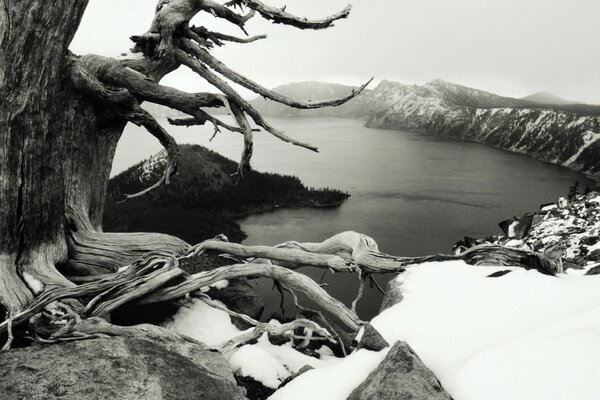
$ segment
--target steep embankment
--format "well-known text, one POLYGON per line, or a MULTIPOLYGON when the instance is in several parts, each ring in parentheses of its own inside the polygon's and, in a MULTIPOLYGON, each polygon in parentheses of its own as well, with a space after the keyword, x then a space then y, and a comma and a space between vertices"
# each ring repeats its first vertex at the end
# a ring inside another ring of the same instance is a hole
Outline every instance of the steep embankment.
POLYGON ((166 160, 164 151, 112 178, 109 182, 107 204, 104 217, 104 228, 108 231, 153 231, 176 235, 193 244, 221 233, 226 234, 231 241, 241 241, 246 237, 234 219, 242 215, 271 210, 280 207, 322 207, 339 205, 349 195, 333 189, 317 190, 305 187, 297 177, 252 171, 245 173, 243 180, 230 175, 238 169, 236 163, 199 145, 183 145, 177 174, 171 178, 169 185, 157 189, 139 198, 123 202, 124 194, 138 192, 160 179, 166 160))
MULTIPOLYGON (((332 116, 364 119, 369 127, 407 130, 474 141, 501 149, 523 153, 544 161, 562 165, 593 176, 600 176, 600 140, 600 107, 581 104, 541 104, 537 101, 510 98, 438 80, 422 85, 407 85, 383 80, 375 89, 366 92, 341 107, 320 110, 318 116, 332 116)), ((275 89, 297 98, 307 99, 305 84, 289 84, 275 89)), ((283 112, 266 100, 255 100, 253 104, 268 115, 306 115, 302 113, 294 114, 283 112)), ((318 88, 319 100, 327 92, 328 84, 310 83, 310 87, 318 88)), ((352 89, 335 85, 330 93, 340 97, 352 89)))

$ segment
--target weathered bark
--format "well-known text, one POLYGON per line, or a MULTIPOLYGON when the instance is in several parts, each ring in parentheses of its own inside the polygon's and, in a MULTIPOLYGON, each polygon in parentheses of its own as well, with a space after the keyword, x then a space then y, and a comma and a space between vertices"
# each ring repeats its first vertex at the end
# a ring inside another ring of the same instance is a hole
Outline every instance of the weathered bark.
MULTIPOLYGON (((75 88, 71 80, 72 57, 68 54, 68 48, 87 4, 85 0, 60 0, 49 6, 41 1, 8 1, 0 11, 0 174, 0 304, 20 309, 32 301, 36 293, 52 287, 73 285, 56 270, 56 265, 67 264, 115 269, 120 264, 129 264, 146 251, 163 247, 179 250, 188 246, 183 241, 150 235, 126 237, 102 234, 101 223, 109 174, 117 142, 127 121, 75 88), (79 219, 77 225, 65 217, 68 210, 79 219), (78 228, 74 234, 70 228, 78 228)), ((157 75, 159 80, 167 70, 157 75)))
MULTIPOLYGON (((247 43, 262 37, 241 39, 200 28, 189 28, 189 21, 199 12, 229 21, 244 30, 245 22, 257 12, 267 19, 303 29, 322 29, 347 16, 349 9, 322 20, 309 21, 256 1, 246 1, 221 4, 211 0, 160 0, 150 29, 146 34, 132 38, 136 44, 134 51, 144 55, 121 60, 93 55, 79 56, 69 53, 68 48, 87 4, 87 0, 57 0, 50 6, 37 0, 6 1, 0 9, 0 198, 0 304, 11 310, 10 318, 0 324, 0 332, 28 321, 31 337, 43 343, 136 331, 112 326, 100 318, 108 318, 111 311, 130 301, 150 302, 178 298, 220 279, 251 275, 271 277, 293 294, 300 291, 313 298, 336 324, 349 333, 355 333, 362 323, 355 313, 330 296, 310 278, 276 265, 258 263, 226 266, 192 279, 177 267, 178 257, 189 252, 189 244, 168 235, 103 233, 101 225, 106 189, 116 146, 127 121, 142 126, 164 146, 169 156, 163 177, 148 189, 125 197, 131 199, 168 183, 177 166, 179 155, 175 140, 140 104, 145 101, 165 105, 188 114, 189 118, 174 123, 194 124, 213 123, 216 133, 221 127, 243 134, 244 145, 239 172, 251 164, 253 132, 247 117, 281 140, 316 151, 315 146, 300 142, 275 129, 231 87, 227 80, 242 84, 257 93, 293 107, 310 108, 340 105, 359 94, 366 85, 344 98, 312 104, 295 101, 268 90, 232 70, 212 57, 206 50, 225 41, 247 43), (220 94, 188 93, 157 84, 165 75, 185 64, 219 90, 220 94), (236 127, 226 124, 206 112, 202 107, 225 107, 236 121, 236 127), (251 10, 244 15, 233 12, 232 7, 242 4, 251 10), (80 278, 87 275, 99 275, 98 279, 80 278)), ((284 254, 283 262, 302 264, 301 255, 321 265, 345 270, 349 262, 338 257, 312 257, 306 254, 284 254)), ((313 328, 328 340, 333 337, 312 322, 296 322, 313 328)))
MULTIPOLYGON (((69 189, 80 189, 89 179, 76 174, 85 168, 76 163, 95 164, 108 161, 105 154, 96 153, 92 159, 86 159, 91 147, 99 140, 88 136, 95 126, 92 107, 81 104, 65 75, 67 50, 88 1, 68 0, 57 1, 50 7, 42 2, 31 0, 5 3, 0 12, 0 131, 0 235, 0 302, 6 306, 13 305, 20 309, 33 299, 34 292, 39 290, 38 284, 49 285, 71 285, 55 270, 55 264, 67 260, 67 247, 64 233, 64 208, 68 198, 78 197, 81 203, 92 203, 92 192, 75 196, 69 189)), ((94 185, 96 190, 104 184, 101 180, 94 185)))

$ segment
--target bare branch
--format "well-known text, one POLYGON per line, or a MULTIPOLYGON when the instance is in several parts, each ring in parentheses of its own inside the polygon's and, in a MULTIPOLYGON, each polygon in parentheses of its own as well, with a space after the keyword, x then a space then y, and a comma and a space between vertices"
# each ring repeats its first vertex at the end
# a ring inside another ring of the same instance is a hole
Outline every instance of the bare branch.
MULTIPOLYGON (((175 53, 176 59, 182 64, 187 66, 223 93, 232 101, 236 102, 254 121, 258 125, 262 127, 274 136, 281 140, 310 150, 317 151, 317 148, 307 143, 300 142, 288 136, 277 130, 268 124, 256 109, 255 109, 232 88, 223 80, 211 72, 201 63, 184 52, 178 49, 175 53)), ((188 44, 187 48, 192 51, 194 44, 188 40, 181 42, 188 44)))
POLYGON ((285 7, 281 8, 278 8, 267 5, 257 0, 236 0, 236 4, 242 4, 253 10, 257 11, 262 17, 275 23, 289 25, 301 29, 308 29, 317 30, 332 27, 334 22, 341 19, 347 18, 351 10, 351 5, 346 6, 342 11, 320 20, 309 20, 306 18, 296 16, 286 12, 285 7))
POLYGON ((0 350, 1 351, 7 351, 9 350, 11 345, 14 338, 12 330, 12 323, 15 313, 16 310, 14 306, 10 306, 6 312, 6 321, 7 339, 5 343, 0 350))
MULTIPOLYGON (((294 338, 300 338, 304 339, 306 337, 299 337, 293 333, 298 328, 303 328, 311 332, 313 331, 322 336, 322 338, 336 344, 335 340, 327 330, 321 327, 315 322, 304 319, 299 319, 288 323, 280 325, 274 325, 267 323, 261 323, 249 332, 243 333, 221 344, 217 347, 221 353, 226 354, 243 345, 256 340, 266 333, 277 336, 282 336, 294 338)), ((308 337, 314 340, 319 340, 319 338, 308 337)))
POLYGON ((141 304, 165 301, 182 297, 188 293, 209 285, 220 280, 251 276, 262 276, 279 281, 288 289, 304 293, 330 316, 349 332, 356 333, 363 323, 356 314, 347 308, 344 304, 332 297, 322 288, 307 276, 276 265, 251 263, 253 264, 239 264, 221 267, 208 271, 196 274, 190 279, 177 285, 160 289, 140 300, 141 304))
POLYGON ((343 258, 337 255, 329 254, 318 254, 301 250, 280 248, 265 246, 247 246, 235 243, 226 242, 215 240, 208 240, 192 247, 185 257, 191 257, 209 251, 214 251, 233 255, 244 258, 262 258, 276 261, 286 267, 291 268, 298 268, 304 266, 310 266, 328 269, 338 272, 357 272, 358 270, 351 259, 343 258))
POLYGON ((363 296, 365 281, 365 277, 361 277, 359 273, 359 278, 360 280, 358 292, 356 297, 353 301, 351 305, 351 310, 356 313, 356 308, 358 303, 362 297, 363 296))
POLYGON ((169 183, 169 179, 176 171, 180 155, 178 146, 174 138, 146 111, 142 109, 138 105, 135 109, 129 112, 124 112, 121 114, 134 124, 144 126, 153 136, 157 138, 166 151, 167 157, 167 162, 162 177, 153 185, 143 190, 133 194, 126 194, 125 199, 131 199, 139 197, 161 186, 169 183))
POLYGON ((230 80, 264 97, 274 101, 294 108, 303 109, 313 109, 336 106, 342 105, 360 94, 371 82, 373 78, 368 81, 346 97, 324 101, 316 102, 304 102, 296 101, 292 99, 268 89, 256 83, 226 66, 226 65, 211 55, 205 50, 198 46, 193 46, 193 55, 208 66, 230 80))
POLYGON ((253 152, 253 131, 241 108, 234 102, 228 101, 229 107, 239 127, 242 129, 244 138, 244 146, 239 164, 237 174, 242 178, 244 169, 246 168, 250 169, 250 162, 253 152))
POLYGON ((241 38, 217 32, 211 31, 206 28, 202 26, 198 27, 193 26, 189 29, 202 38, 211 41, 218 46, 224 45, 224 41, 244 44, 267 38, 267 35, 259 35, 246 38, 241 38))

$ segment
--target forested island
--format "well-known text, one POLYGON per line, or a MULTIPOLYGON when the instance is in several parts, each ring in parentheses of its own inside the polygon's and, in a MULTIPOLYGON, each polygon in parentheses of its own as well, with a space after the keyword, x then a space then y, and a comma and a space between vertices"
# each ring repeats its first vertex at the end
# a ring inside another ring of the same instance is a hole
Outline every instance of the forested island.
POLYGON ((103 222, 105 231, 124 232, 152 231, 175 235, 190 243, 197 243, 220 234, 225 234, 231 242, 241 242, 246 236, 236 221, 241 216, 289 207, 336 207, 351 195, 339 190, 328 188, 318 189, 306 187, 297 177, 251 170, 244 173, 243 177, 234 174, 237 169, 237 163, 200 145, 181 145, 178 171, 164 187, 140 197, 122 202, 126 194, 139 192, 151 182, 159 180, 166 162, 166 156, 163 152, 131 167, 110 180, 103 222))

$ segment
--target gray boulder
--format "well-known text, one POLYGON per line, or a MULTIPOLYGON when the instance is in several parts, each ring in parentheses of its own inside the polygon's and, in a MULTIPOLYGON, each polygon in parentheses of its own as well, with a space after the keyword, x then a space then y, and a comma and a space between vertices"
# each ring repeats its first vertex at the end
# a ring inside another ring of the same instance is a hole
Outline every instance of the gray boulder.
POLYGON ((393 279, 388 282, 386 289, 385 295, 384 295, 380 309, 380 313, 389 308, 397 304, 402 301, 403 297, 401 289, 401 284, 395 281, 395 278, 391 278, 393 279))
POLYGON ((380 364, 351 394, 347 399, 352 400, 452 400, 450 396, 442 387, 439 381, 434 375, 423 363, 407 343, 398 340, 380 364))
POLYGON ((379 351, 384 349, 390 346, 383 336, 370 324, 365 325, 363 334, 358 344, 357 349, 364 349, 372 351, 379 351))
POLYGON ((24 399, 33 400, 40 399, 108 399, 112 400, 139 399, 207 400, 228 399, 239 400, 246 399, 242 389, 238 387, 230 367, 224 358, 196 342, 142 336, 138 337, 115 337, 85 340, 52 345, 27 347, 0 353, 0 396, 3 400, 24 399))

